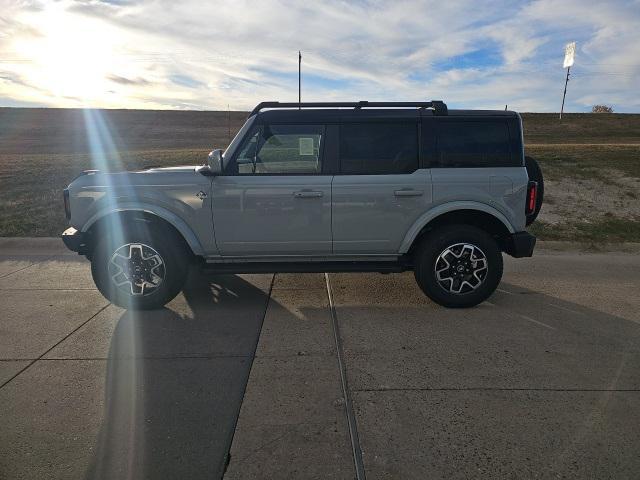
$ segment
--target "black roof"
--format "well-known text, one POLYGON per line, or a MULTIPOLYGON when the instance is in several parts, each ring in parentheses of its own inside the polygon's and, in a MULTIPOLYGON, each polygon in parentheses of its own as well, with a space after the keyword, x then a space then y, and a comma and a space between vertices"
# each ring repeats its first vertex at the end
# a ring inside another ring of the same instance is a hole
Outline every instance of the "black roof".
POLYGON ((504 116, 509 117, 518 116, 517 112, 508 110, 481 110, 459 109, 454 110, 449 110, 449 116, 504 116))
POLYGON ((444 102, 438 101, 430 102, 346 102, 296 103, 262 102, 252 111, 250 115, 258 115, 259 120, 266 122, 282 121, 303 122, 320 122, 363 119, 402 119, 417 118, 421 116, 451 117, 466 116, 492 116, 511 117, 516 116, 517 112, 501 110, 449 110, 444 102))

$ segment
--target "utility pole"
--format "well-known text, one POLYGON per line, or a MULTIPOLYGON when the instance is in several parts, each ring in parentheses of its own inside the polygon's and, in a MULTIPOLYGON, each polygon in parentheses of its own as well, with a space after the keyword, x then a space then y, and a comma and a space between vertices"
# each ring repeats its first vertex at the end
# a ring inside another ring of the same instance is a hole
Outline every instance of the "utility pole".
POLYGON ((564 106, 567 89, 567 85, 569 80, 570 72, 570 67, 571 66, 567 67, 567 72, 565 82, 564 91, 563 96, 561 109, 559 117, 559 119, 562 119, 562 117, 564 106))
POLYGON ((301 109, 301 61, 302 57, 301 55, 301 51, 299 51, 298 62, 298 97, 299 109, 301 109))

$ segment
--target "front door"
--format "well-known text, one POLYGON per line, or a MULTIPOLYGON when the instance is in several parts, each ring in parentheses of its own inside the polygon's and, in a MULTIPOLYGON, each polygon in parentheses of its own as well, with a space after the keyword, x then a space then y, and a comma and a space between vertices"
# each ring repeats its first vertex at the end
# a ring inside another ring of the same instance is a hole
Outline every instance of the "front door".
POLYGON ((213 221, 216 243, 222 256, 256 256, 326 255, 331 253, 331 184, 332 176, 323 174, 324 125, 279 125, 256 125, 239 149, 235 158, 225 159, 225 174, 214 178, 212 188, 213 221))

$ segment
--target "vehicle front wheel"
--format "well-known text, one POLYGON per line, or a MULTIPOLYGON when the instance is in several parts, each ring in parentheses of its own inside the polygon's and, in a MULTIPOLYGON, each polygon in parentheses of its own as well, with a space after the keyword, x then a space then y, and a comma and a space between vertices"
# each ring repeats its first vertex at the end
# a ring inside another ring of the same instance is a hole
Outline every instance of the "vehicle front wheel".
POLYGON ((91 268, 94 281, 99 290, 109 301, 123 308, 144 310, 160 308, 173 299, 181 290, 185 282, 189 266, 187 254, 184 248, 171 233, 151 224, 144 223, 130 228, 125 227, 126 231, 120 233, 114 232, 106 235, 98 241, 91 258, 91 268))
POLYGON ((414 257, 414 272, 417 283, 426 295, 437 303, 446 307, 462 308, 475 306, 485 300, 495 291, 502 277, 503 267, 502 255, 494 239, 481 229, 467 225, 450 225, 429 232, 418 247, 414 257))

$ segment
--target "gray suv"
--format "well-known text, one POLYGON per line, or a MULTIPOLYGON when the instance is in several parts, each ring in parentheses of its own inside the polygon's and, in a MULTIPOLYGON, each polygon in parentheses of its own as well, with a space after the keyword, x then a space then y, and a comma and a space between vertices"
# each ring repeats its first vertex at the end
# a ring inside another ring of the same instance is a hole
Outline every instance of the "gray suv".
POLYGON ((536 240, 524 228, 534 220, 542 203, 542 175, 535 161, 524 157, 521 117, 512 111, 449 110, 442 102, 260 103, 225 151, 211 151, 207 165, 149 169, 134 172, 106 173, 88 170, 74 180, 64 192, 66 214, 71 226, 61 235, 67 247, 89 258, 96 286, 109 301, 126 308, 147 309, 162 307, 181 291, 190 265, 195 263, 219 273, 372 271, 385 273, 413 270, 418 285, 433 301, 448 307, 471 307, 487 299, 499 284, 503 270, 502 251, 515 257, 531 257, 536 240))

